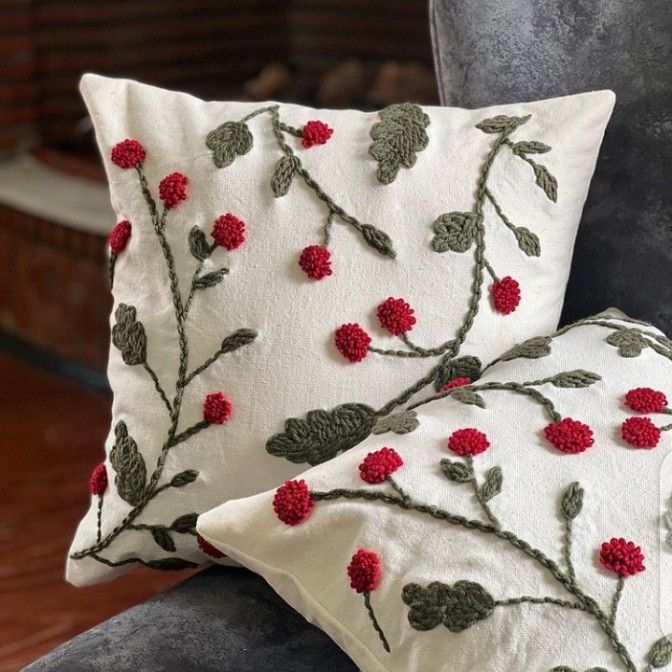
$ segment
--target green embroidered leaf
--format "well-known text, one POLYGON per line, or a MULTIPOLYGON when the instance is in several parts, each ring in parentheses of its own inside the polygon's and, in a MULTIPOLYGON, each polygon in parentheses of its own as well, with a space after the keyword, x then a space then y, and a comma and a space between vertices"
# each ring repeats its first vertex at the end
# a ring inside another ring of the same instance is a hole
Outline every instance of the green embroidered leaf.
POLYGON ((479 358, 472 356, 465 356, 456 358, 443 363, 437 372, 434 382, 434 388, 438 391, 447 383, 457 378, 466 377, 470 378, 472 382, 477 381, 480 377, 482 365, 479 358))
POLYGON ((402 590, 402 600, 409 608, 408 619, 412 628, 421 631, 431 630, 442 623, 450 632, 457 633, 462 632, 478 622, 491 616, 495 607, 495 602, 491 595, 478 583, 467 581, 459 581, 451 586, 440 582, 431 582, 426 589, 415 583, 406 584, 402 590))
POLYGON ((663 637, 655 642, 652 646, 647 655, 647 661, 652 667, 657 669, 669 665, 672 660, 672 641, 667 637, 663 637))
POLYGON ((133 506, 140 504, 144 498, 146 479, 146 468, 144 459, 138 450, 136 442, 129 436, 126 424, 122 421, 118 421, 115 427, 115 441, 110 453, 110 461, 116 473, 115 483, 119 496, 125 501, 133 506))
POLYGON ((361 224, 361 233, 363 238, 368 245, 384 256, 395 258, 396 256, 391 239, 386 233, 369 224, 361 224))
POLYGON ((462 462, 453 462, 447 459, 442 459, 440 463, 442 471, 447 478, 453 482, 462 483, 470 482, 473 478, 472 472, 467 465, 462 462))
POLYGON ((497 134, 504 133, 508 134, 525 123, 531 118, 531 114, 521 117, 499 115, 492 118, 488 118, 476 124, 476 128, 486 133, 493 134, 497 134))
POLYGON ((639 356, 644 348, 648 347, 648 342, 642 334, 630 329, 620 329, 611 333, 606 339, 607 343, 618 348, 619 354, 623 357, 630 358, 639 356))
POLYGON ((550 354, 551 350, 550 345, 551 341, 551 337, 534 337, 515 346, 500 357, 500 361, 508 361, 520 358, 535 359, 544 357, 550 354))
POLYGON ((226 354, 234 351, 253 342, 257 337, 257 332, 253 330, 244 328, 238 330, 223 339, 219 352, 221 354, 226 354))
POLYGON ((461 253, 466 252, 471 246, 477 234, 481 218, 473 212, 450 212, 442 215, 433 223, 432 227, 435 234, 431 244, 434 251, 441 253, 449 250, 461 253))
POLYGON ((294 156, 283 156, 277 163, 271 183, 272 190, 276 198, 283 196, 287 194, 299 164, 298 158, 294 156))
POLYGON ((539 257, 541 253, 540 242, 538 236, 525 227, 516 227, 513 232, 520 248, 527 256, 539 257))
POLYGON ((201 289, 213 287, 220 283, 225 275, 229 272, 229 268, 222 268, 215 271, 211 272, 199 277, 195 282, 194 285, 197 289, 201 289))
POLYGON ((536 184, 543 189, 546 195, 551 201, 556 202, 557 200, 557 189, 558 187, 556 178, 551 174, 545 166, 535 163, 533 166, 534 173, 536 178, 536 184))
POLYGON ((601 380, 601 376, 591 372, 583 370, 574 370, 557 374, 557 375, 550 379, 550 381, 555 387, 564 388, 582 388, 587 387, 601 380))
POLYGON ((383 184, 389 184, 395 180, 398 172, 401 167, 411 168, 417 160, 417 153, 425 148, 428 143, 428 136, 425 130, 430 125, 430 119, 418 105, 406 103, 391 105, 379 112, 380 121, 373 125, 370 135, 373 141, 369 150, 370 155, 378 161, 377 180, 383 184))
POLYGON ((162 526, 156 526, 151 529, 152 536, 157 545, 161 547, 164 550, 170 552, 175 552, 176 548, 175 544, 170 534, 166 528, 162 526))
POLYGON ((196 524, 197 524, 198 514, 194 513, 188 513, 190 514, 185 514, 176 518, 170 527, 171 530, 180 533, 189 533, 195 530, 196 524))
POLYGON ((210 257, 211 253, 211 249, 209 244, 203 231, 195 225, 190 231, 189 236, 189 245, 191 253, 194 257, 200 261, 202 261, 210 257))
POLYGON ((146 562, 146 566, 159 570, 171 571, 197 567, 197 564, 180 558, 165 558, 146 562))
POLYGON ((170 484, 173 487, 182 487, 195 481, 199 474, 199 472, 195 470, 190 469, 177 474, 171 479, 170 484))
POLYGON ((567 489, 561 501, 561 510, 563 515, 566 520, 574 520, 580 513, 583 505, 584 491, 578 482, 573 482, 567 489))
POLYGON ((144 326, 136 320, 136 309, 132 306, 121 303, 117 308, 115 312, 115 317, 116 323, 112 329, 112 343, 120 350, 124 363, 131 366, 135 365, 144 364, 146 360, 146 351, 147 341, 144 326))
POLYGON ((482 408, 485 408, 485 402, 481 395, 478 394, 472 390, 467 386, 457 387, 450 391, 449 396, 458 401, 464 404, 471 405, 476 405, 482 408))
POLYGON ((241 122, 230 122, 224 123, 209 133, 206 138, 206 146, 212 151, 214 164, 218 168, 228 167, 236 158, 249 152, 253 144, 253 137, 249 129, 245 123, 241 122))
POLYGON ((376 423, 371 433, 378 435, 389 432, 393 432, 397 434, 405 434, 414 431, 419 425, 416 412, 412 410, 407 410, 379 419, 376 423))
POLYGON ((545 153, 551 150, 551 147, 541 142, 535 141, 522 141, 515 143, 512 147, 512 152, 517 155, 534 154, 545 153))
POLYGON ((274 436, 267 442, 266 449, 271 455, 282 457, 294 463, 307 463, 313 465, 321 463, 333 458, 340 452, 350 449, 362 441, 371 434, 377 419, 375 411, 371 407, 361 404, 350 403, 338 406, 330 411, 322 410, 309 411, 305 419, 290 418, 285 423, 285 431, 274 436))
POLYGON ((489 501, 501 492, 503 481, 503 474, 501 468, 498 466, 493 466, 487 471, 485 480, 479 491, 480 499, 485 502, 489 501))
POLYGON ((567 666, 557 666, 552 669, 551 672, 576 672, 576 670, 567 666))

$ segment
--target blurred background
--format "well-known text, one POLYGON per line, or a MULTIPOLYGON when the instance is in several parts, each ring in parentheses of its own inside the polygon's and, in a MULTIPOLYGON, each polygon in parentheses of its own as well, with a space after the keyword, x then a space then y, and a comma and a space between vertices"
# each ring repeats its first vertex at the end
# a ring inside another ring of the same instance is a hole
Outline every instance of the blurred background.
POLYGON ((0 27, 0 382, 0 449, 6 455, 2 489, 4 501, 0 518, 0 672, 13 672, 74 635, 186 576, 140 570, 111 584, 75 590, 62 581, 64 559, 75 525, 88 503, 87 479, 91 469, 100 459, 109 421, 110 400, 105 375, 109 338, 108 316, 111 304, 106 271, 106 237, 114 221, 90 123, 77 89, 81 74, 87 71, 136 79, 210 99, 279 100, 328 107, 378 108, 394 102, 439 103, 432 65, 427 0, 131 0, 2 0, 0 27))

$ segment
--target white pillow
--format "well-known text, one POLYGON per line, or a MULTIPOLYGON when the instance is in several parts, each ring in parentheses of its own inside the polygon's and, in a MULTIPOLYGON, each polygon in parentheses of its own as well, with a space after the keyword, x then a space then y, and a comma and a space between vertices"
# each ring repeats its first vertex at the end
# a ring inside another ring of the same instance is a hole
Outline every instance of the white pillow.
POLYGON ((398 105, 377 113, 319 110, 283 104, 208 102, 132 82, 86 75, 81 83, 109 178, 112 204, 119 221, 111 238, 114 307, 109 377, 114 394, 112 429, 106 444, 108 488, 95 495, 73 543, 67 574, 72 583, 83 584, 107 578, 138 563, 169 568, 204 559, 192 535, 195 515, 224 501, 262 491, 364 439, 379 420, 414 396, 475 370, 475 357, 488 360, 520 339, 555 328, 561 307, 574 239, 600 142, 615 99, 609 91, 473 111, 398 105), (494 291, 488 268, 503 282, 494 291), (176 315, 186 314, 181 337, 176 315), (171 429, 176 397, 180 415, 171 429))
POLYGON ((417 429, 404 435, 374 436, 333 461, 314 468, 273 491, 225 504, 199 517, 198 529, 207 541, 262 576, 298 611, 325 630, 352 658, 363 672, 568 672, 669 669, 672 642, 662 636, 671 632, 672 520, 668 512, 672 478, 671 445, 672 343, 656 330, 617 316, 599 315, 550 338, 532 339, 498 360, 475 385, 462 387, 417 408, 417 429))

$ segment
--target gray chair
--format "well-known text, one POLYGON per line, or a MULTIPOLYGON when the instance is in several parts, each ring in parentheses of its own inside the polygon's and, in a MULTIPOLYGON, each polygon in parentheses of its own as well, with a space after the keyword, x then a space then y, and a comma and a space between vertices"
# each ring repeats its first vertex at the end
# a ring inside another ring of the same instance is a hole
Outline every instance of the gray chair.
MULTIPOLYGON (((672 331, 672 187, 669 171, 672 164, 672 2, 663 0, 433 0, 430 9, 437 72, 443 103, 470 107, 555 96, 595 88, 613 88, 619 100, 607 135, 580 233, 565 311, 565 320, 592 314, 612 304, 672 331)), ((357 670, 339 648, 278 598, 262 579, 243 569, 212 568, 173 589, 82 634, 27 668, 26 672, 349 672, 357 670)))

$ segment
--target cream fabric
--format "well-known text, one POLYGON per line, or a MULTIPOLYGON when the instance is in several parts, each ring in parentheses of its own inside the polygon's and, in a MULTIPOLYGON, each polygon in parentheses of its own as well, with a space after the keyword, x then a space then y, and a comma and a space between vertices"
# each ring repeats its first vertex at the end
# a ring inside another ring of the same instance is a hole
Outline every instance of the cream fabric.
MULTIPOLYGON (((297 176, 286 196, 275 199, 270 184, 280 154, 267 114, 248 121, 255 145, 226 168, 216 168, 205 136, 225 121, 236 121, 265 104, 207 101, 129 81, 86 75, 81 83, 109 178, 112 205, 118 219, 132 221, 131 241, 116 261, 114 288, 115 309, 122 303, 134 306, 147 334, 147 360, 172 399, 178 366, 178 339, 166 267, 134 169, 122 170, 110 161, 111 148, 128 137, 140 141, 147 151, 144 169, 150 189, 158 203, 157 186, 162 177, 177 170, 189 177, 189 198, 167 214, 166 234, 173 251, 182 294, 186 295, 196 264, 186 240, 191 227, 199 226, 208 238, 215 218, 229 211, 246 222, 246 243, 229 253, 219 247, 206 262, 204 272, 226 265, 231 270, 218 286, 196 293, 187 322, 190 370, 209 358, 226 336, 243 327, 258 332, 255 342, 221 358, 189 384, 182 406, 179 431, 200 421, 204 396, 220 389, 231 399, 234 414, 226 425, 210 427, 169 452, 161 482, 186 469, 199 470, 197 481, 153 499, 136 522, 169 525, 178 515, 206 510, 226 500, 261 492, 306 468, 266 453, 266 440, 283 429, 284 420, 352 401, 378 408, 426 375, 438 359, 388 357, 372 353, 361 363, 349 364, 334 347, 334 331, 343 323, 358 322, 371 334, 375 347, 398 349, 404 345, 378 326, 374 309, 388 297, 403 297, 415 310, 414 342, 430 348, 454 337, 468 309, 474 263, 474 251, 437 253, 431 247, 433 222, 445 212, 471 210, 479 172, 496 136, 474 128, 481 120, 498 115, 533 115, 511 135, 512 140, 539 140, 553 149, 537 158, 558 178, 558 203, 552 202, 536 184, 532 169, 505 147, 493 164, 488 185, 515 226, 531 229, 540 238, 541 256, 526 256, 488 202, 484 207, 486 258, 500 276, 513 276, 520 283, 523 299, 514 314, 500 315, 490 305, 487 276, 477 317, 460 352, 487 360, 525 337, 554 329, 559 317, 575 235, 604 129, 614 104, 613 92, 603 91, 556 99, 475 110, 429 108, 428 142, 412 168, 401 168, 395 181, 387 186, 376 181, 377 163, 368 152, 377 113, 322 110, 281 104, 281 121, 299 129, 310 120, 319 119, 335 129, 329 142, 305 150, 296 137, 285 138, 310 174, 337 203, 360 220, 384 230, 394 242, 396 259, 384 258, 365 245, 356 230, 335 223, 330 241, 334 274, 318 282, 308 280, 297 264, 302 248, 320 243, 328 209, 297 176)), ((170 427, 167 412, 142 366, 127 366, 114 345, 110 351, 109 378, 114 393, 113 426, 124 421, 151 473, 170 427)), ((166 557, 147 530, 125 530, 100 554, 114 563, 136 557, 146 560, 166 557)), ((67 578, 78 585, 95 582, 131 567, 111 568, 89 558, 68 562, 67 578)), ((110 482, 102 511, 102 535, 110 533, 132 509, 115 494, 114 470, 107 459, 110 482)), ((96 542, 97 500, 95 496, 73 542, 72 552, 89 547, 96 542)), ((196 562, 203 558, 190 535, 176 534, 177 556, 196 562)), ((115 437, 112 431, 105 445, 108 457, 115 437)))
MULTIPOLYGON (((578 368, 598 373, 603 379, 583 389, 538 386, 562 415, 587 423, 594 431, 594 445, 581 454, 563 454, 547 443, 542 430, 549 421, 540 405, 528 397, 501 391, 482 392, 486 409, 444 398, 418 408, 419 427, 409 434, 373 436, 340 457, 301 474, 312 491, 353 488, 394 493, 389 484, 369 485, 359 479, 358 466, 369 452, 388 446, 395 448, 406 463, 392 476, 410 497, 466 517, 486 521, 469 485, 449 481, 439 469, 440 459, 461 460, 446 449, 446 439, 459 428, 474 427, 487 434, 492 446, 472 459, 479 482, 495 464, 503 471, 502 491, 488 503, 504 529, 513 532, 565 569, 561 556, 563 534, 562 497, 571 483, 578 481, 585 491, 582 510, 573 522, 572 556, 578 586, 607 612, 618 581, 598 560, 601 543, 617 536, 636 542, 645 554, 645 572, 626 578, 614 629, 638 671, 644 669, 649 647, 665 633, 672 632, 672 605, 669 587, 672 554, 661 517, 668 509, 672 489, 671 432, 663 433, 657 448, 635 449, 621 439, 621 422, 640 415, 625 407, 624 396, 632 387, 648 386, 672 396, 672 341, 664 345, 665 357, 647 347, 638 358, 626 358, 604 340, 613 330, 602 326, 579 326, 552 341, 550 355, 540 359, 518 359, 494 365, 478 383, 533 381, 578 368)), ((540 565, 507 542, 487 534, 445 524, 426 515, 377 502, 342 499, 317 502, 308 520, 292 528, 279 521, 272 508, 273 490, 250 498, 229 502, 199 517, 199 532, 233 558, 262 575, 284 599, 333 638, 365 672, 548 672, 557 666, 563 670, 628 670, 615 654, 605 633, 590 614, 549 604, 496 607, 492 615, 461 632, 450 632, 443 624, 424 632, 411 628, 401 595, 404 584, 468 580, 479 583, 497 600, 527 596, 572 599, 572 595, 540 565), (349 587, 346 567, 355 551, 361 548, 376 551, 382 562, 381 584, 371 594, 371 603, 392 650, 387 655, 369 620, 362 597, 349 587)), ((670 423, 670 415, 651 415, 657 427, 670 423)), ((615 324, 632 328, 630 323, 599 316, 615 324)))

